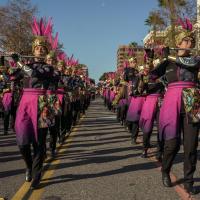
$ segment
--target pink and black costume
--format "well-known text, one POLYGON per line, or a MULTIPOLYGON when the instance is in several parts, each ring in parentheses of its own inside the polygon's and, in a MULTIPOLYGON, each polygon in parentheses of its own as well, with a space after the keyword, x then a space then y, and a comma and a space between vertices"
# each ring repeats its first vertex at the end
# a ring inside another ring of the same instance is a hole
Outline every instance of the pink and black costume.
POLYGON ((152 78, 157 78, 165 75, 165 79, 168 83, 167 91, 164 97, 162 106, 160 110, 159 127, 160 139, 164 141, 164 152, 162 164, 162 171, 164 175, 169 173, 171 169, 174 158, 179 149, 181 141, 181 131, 183 131, 184 157, 184 174, 185 184, 192 185, 194 181, 193 180, 193 175, 196 169, 197 155, 198 136, 199 130, 199 119, 196 118, 195 112, 193 108, 199 112, 199 99, 196 95, 200 94, 199 93, 197 86, 198 77, 197 76, 199 70, 200 64, 200 59, 197 57, 177 57, 175 61, 166 60, 157 67, 151 72, 152 78), (188 107, 191 107, 190 112, 188 112, 188 107))

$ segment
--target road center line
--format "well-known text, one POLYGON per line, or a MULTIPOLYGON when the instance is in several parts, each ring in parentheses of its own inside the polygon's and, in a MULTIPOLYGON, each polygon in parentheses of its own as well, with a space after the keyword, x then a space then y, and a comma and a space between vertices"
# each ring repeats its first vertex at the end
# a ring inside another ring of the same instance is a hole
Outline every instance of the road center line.
MULTIPOLYGON (((24 200, 28 200, 26 199, 33 200, 39 200, 41 196, 45 189, 44 187, 34 190, 30 190, 30 187, 31 183, 25 182, 16 193, 12 198, 11 200, 20 200, 18 199, 24 200)), ((59 164, 61 160, 57 159, 59 160, 53 160, 48 163, 48 166, 43 175, 41 181, 42 184, 47 182, 49 181, 43 181, 43 179, 45 180, 50 178, 53 175, 57 165, 59 164)), ((71 132, 70 134, 65 141, 65 143, 60 145, 57 147, 58 151, 57 155, 67 150, 65 149, 68 148, 71 144, 73 136, 74 136, 78 129, 77 127, 74 127, 71 132)), ((81 117, 79 122, 76 126, 80 125, 85 116, 84 116, 82 117, 81 117)))

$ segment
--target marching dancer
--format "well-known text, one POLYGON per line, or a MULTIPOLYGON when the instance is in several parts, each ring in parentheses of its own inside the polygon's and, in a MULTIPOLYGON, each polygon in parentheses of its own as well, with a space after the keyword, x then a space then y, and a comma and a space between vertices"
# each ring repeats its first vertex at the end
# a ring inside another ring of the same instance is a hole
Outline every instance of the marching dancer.
POLYGON ((141 78, 138 69, 136 68, 137 64, 137 60, 136 57, 131 57, 129 60, 129 62, 130 68, 126 68, 127 72, 125 72, 125 80, 131 82, 132 93, 131 96, 132 96, 130 102, 127 113, 126 119, 127 121, 130 125, 131 135, 131 139, 133 144, 134 144, 138 143, 136 142, 139 131, 139 121, 142 108, 143 104, 145 100, 145 96, 142 95, 142 91, 140 87, 141 87, 140 82, 141 84, 141 78))
POLYGON ((182 20, 183 30, 176 35, 176 46, 181 49, 177 51, 176 57, 172 57, 168 56, 169 52, 167 47, 164 50, 166 59, 155 68, 151 73, 154 79, 164 75, 168 83, 168 87, 160 110, 159 129, 160 135, 160 139, 164 141, 164 150, 162 164, 162 177, 163 185, 167 187, 172 186, 170 175, 171 168, 175 157, 180 148, 181 138, 181 132, 183 132, 184 160, 184 187, 188 193, 193 194, 197 192, 193 186, 194 181, 193 176, 196 169, 198 139, 200 120, 199 116, 200 104, 200 100, 199 91, 197 87, 198 75, 200 63, 199 57, 191 56, 189 49, 195 47, 195 39, 191 29, 191 24, 187 19, 185 25, 182 20), (187 27, 187 29, 183 28, 187 27))
POLYGON ((54 67, 54 70, 53 77, 50 82, 49 85, 47 92, 47 96, 52 119, 50 120, 53 122, 49 128, 50 138, 50 145, 51 157, 55 157, 55 153, 57 138, 60 137, 60 119, 62 111, 61 110, 61 104, 59 98, 57 97, 57 93, 58 83, 61 76, 60 72, 56 69, 57 60, 56 57, 56 50, 57 46, 56 44, 55 49, 52 45, 53 51, 50 51, 46 58, 46 63, 54 67))
POLYGON ((45 33, 48 35, 51 30, 51 21, 48 22, 47 25, 43 24, 43 20, 41 20, 39 24, 35 18, 32 26, 35 37, 32 46, 32 51, 34 56, 36 56, 35 60, 31 63, 26 65, 19 60, 19 56, 16 54, 12 54, 13 59, 21 70, 19 71, 22 72, 14 76, 24 76, 23 80, 24 82, 22 95, 17 111, 15 124, 15 128, 17 143, 27 168, 26 172, 26 176, 25 180, 29 182, 33 179, 31 186, 32 190, 33 189, 37 188, 40 182, 45 151, 46 136, 48 129, 51 125, 52 121, 49 115, 49 109, 48 102, 46 96, 46 90, 49 87, 50 81, 53 77, 53 73, 54 71, 52 66, 48 65, 44 62, 44 59, 47 54, 49 50, 49 44, 46 37, 45 33), (32 158, 31 147, 32 143, 34 151, 34 155, 32 158))
MULTIPOLYGON (((144 102, 142 109, 140 118, 139 122, 139 126, 141 129, 143 133, 143 147, 144 149, 142 154, 141 157, 146 158, 147 156, 147 151, 150 146, 150 139, 152 132, 155 119, 156 119, 158 125, 159 110, 159 106, 158 103, 162 97, 162 95, 164 91, 164 85, 159 81, 154 81, 150 79, 149 74, 150 72, 153 68, 153 64, 154 50, 149 49, 145 49, 145 57, 146 61, 145 62, 143 75, 144 89, 147 95, 144 102)), ((159 139, 159 133, 157 137, 158 146, 157 159, 161 160, 162 151, 162 147, 161 143, 159 139)))

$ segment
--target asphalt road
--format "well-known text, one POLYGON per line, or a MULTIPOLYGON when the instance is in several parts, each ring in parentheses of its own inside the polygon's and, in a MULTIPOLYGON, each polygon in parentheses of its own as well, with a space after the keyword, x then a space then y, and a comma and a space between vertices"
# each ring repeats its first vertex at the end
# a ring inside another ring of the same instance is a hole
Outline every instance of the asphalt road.
MULTIPOLYGON (((155 148, 152 148, 149 154, 149 158, 145 159, 140 157, 142 150, 141 143, 133 146, 130 142, 130 135, 116 120, 115 114, 109 111, 104 107, 102 99, 98 99, 92 102, 85 116, 81 119, 79 124, 74 129, 63 145, 59 147, 56 159, 45 162, 45 170, 40 188, 34 191, 29 190, 30 183, 24 183, 24 177, 25 167, 18 150, 15 140, 15 136, 11 133, 7 136, 3 136, 2 129, 0 135, 0 196, 8 199, 59 200, 158 200, 200 199, 200 194, 196 195, 194 198, 185 193, 181 185, 181 179, 183 176, 182 150, 178 155, 173 166, 172 178, 174 182, 174 187, 170 188, 164 188, 161 181, 160 164, 154 160, 155 148)), ((197 170, 195 174, 196 186, 200 188, 200 164, 198 161, 197 170)), ((154 134, 152 138, 152 144, 155 145, 156 135, 154 134)), ((140 143, 141 138, 137 139, 140 143)))

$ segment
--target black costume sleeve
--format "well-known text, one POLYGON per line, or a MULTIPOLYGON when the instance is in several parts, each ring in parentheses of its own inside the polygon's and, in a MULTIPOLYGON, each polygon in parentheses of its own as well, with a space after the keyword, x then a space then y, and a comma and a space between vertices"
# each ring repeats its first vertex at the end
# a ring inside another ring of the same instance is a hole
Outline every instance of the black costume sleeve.
POLYGON ((164 75, 166 71, 166 68, 169 63, 169 61, 167 60, 165 60, 159 64, 157 64, 159 65, 155 67, 150 73, 150 79, 154 80, 164 75))

